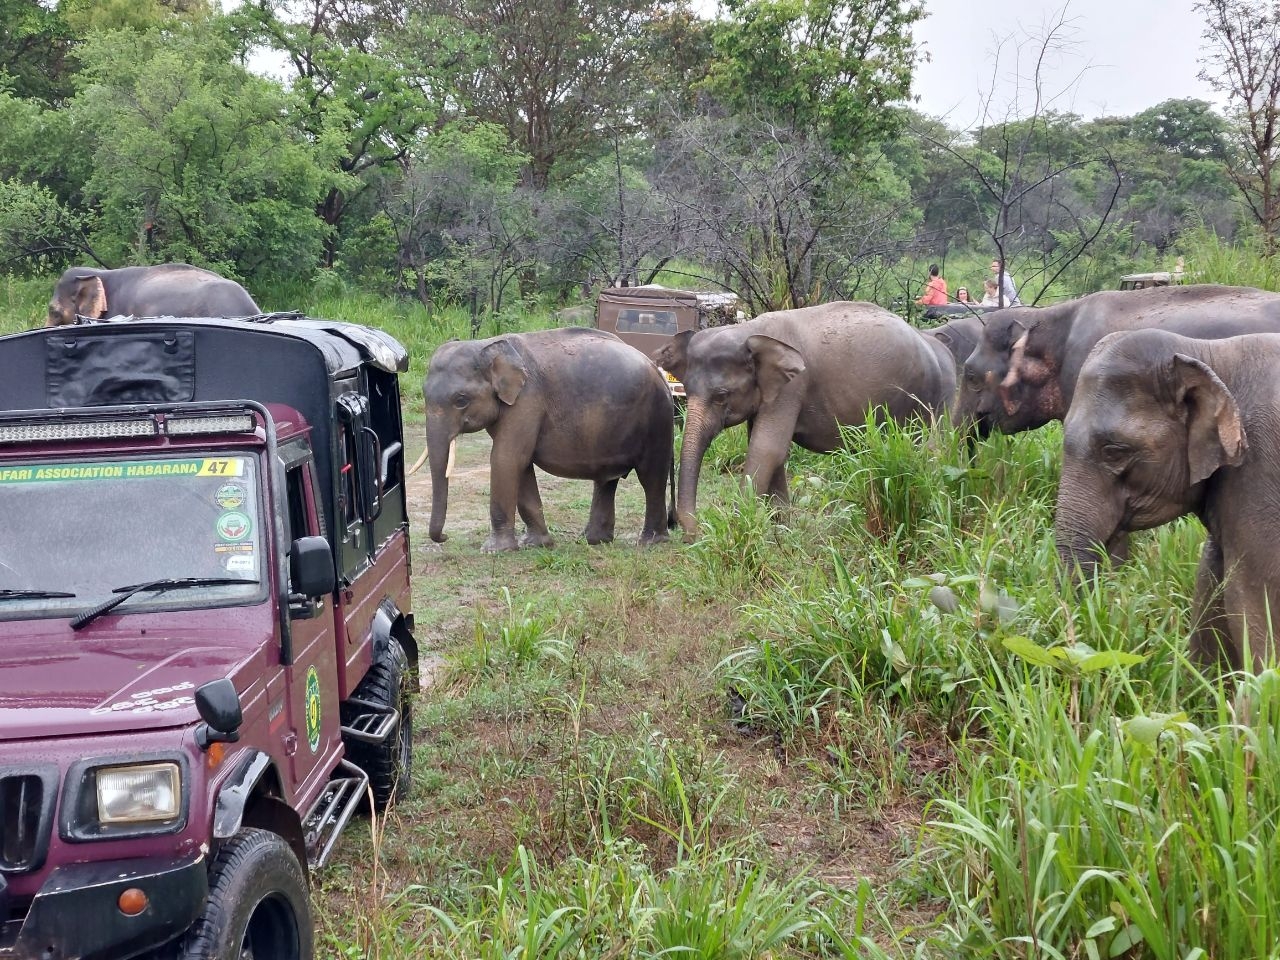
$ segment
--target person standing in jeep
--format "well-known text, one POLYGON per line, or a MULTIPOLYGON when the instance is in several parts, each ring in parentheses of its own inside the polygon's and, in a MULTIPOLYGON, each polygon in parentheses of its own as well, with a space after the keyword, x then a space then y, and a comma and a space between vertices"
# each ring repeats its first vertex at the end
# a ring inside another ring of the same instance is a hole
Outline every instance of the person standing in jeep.
POLYGON ((375 330, 290 316, 254 323, 165 319, 78 325, 0 338, 0 364, 11 373, 0 385, 0 607, 0 958, 147 957, 292 960, 314 956, 309 876, 328 860, 343 828, 367 797, 384 808, 408 789, 412 757, 410 694, 418 654, 410 609, 408 531, 397 371, 406 365, 403 348, 375 330))

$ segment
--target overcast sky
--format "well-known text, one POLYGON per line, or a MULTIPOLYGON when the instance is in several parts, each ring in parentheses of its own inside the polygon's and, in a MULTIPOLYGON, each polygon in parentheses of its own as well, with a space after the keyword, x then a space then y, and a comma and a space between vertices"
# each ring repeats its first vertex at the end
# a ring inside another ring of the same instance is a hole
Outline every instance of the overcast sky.
POLYGON ((1025 81, 1033 74, 1035 45, 1026 43, 1027 36, 1040 36, 1065 8, 1068 25, 1062 35, 1071 45, 1054 59, 1047 72, 1046 92, 1062 95, 1053 106, 1088 118, 1107 115, 1128 116, 1172 98, 1199 98, 1220 105, 1220 99, 1198 76, 1203 20, 1185 0, 925 0, 928 16, 917 28, 917 37, 932 59, 919 67, 914 86, 918 109, 927 114, 945 117, 952 128, 973 126, 996 81, 993 119, 1002 119, 1016 88, 1014 77, 1023 76, 1024 115, 1029 89, 1025 81), (1002 38, 1006 40, 993 75, 993 59, 1002 38), (1022 56, 1018 58, 1018 40, 1022 40, 1022 56))

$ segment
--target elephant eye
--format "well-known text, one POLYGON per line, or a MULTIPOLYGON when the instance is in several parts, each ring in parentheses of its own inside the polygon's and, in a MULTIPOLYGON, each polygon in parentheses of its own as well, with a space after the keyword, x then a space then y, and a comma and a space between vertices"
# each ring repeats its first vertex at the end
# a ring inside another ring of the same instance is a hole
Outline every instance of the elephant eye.
POLYGON ((460 392, 453 397, 453 404, 456 408, 461 409, 465 408, 469 405, 470 401, 469 395, 460 392))
POLYGON ((724 401, 729 395, 729 389, 722 387, 718 387, 711 392, 712 399, 716 401, 724 401))
POLYGON ((1100 451, 1103 460, 1110 465, 1116 465, 1120 464, 1129 458, 1132 452, 1132 448, 1125 444, 1114 442, 1103 443, 1100 451))

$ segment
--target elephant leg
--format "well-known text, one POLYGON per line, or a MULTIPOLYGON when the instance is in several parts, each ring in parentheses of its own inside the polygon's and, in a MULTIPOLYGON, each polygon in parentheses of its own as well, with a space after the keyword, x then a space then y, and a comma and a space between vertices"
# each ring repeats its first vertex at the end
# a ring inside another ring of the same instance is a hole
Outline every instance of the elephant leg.
POLYGON ((1189 657, 1203 672, 1214 673, 1225 665, 1228 671, 1240 670, 1240 657, 1232 641, 1224 602, 1223 577, 1223 558, 1220 546, 1211 535, 1204 543, 1196 577, 1192 616, 1193 631, 1189 643, 1189 657))
POLYGON ((638 543, 643 546, 666 542, 670 539, 667 531, 668 517, 667 490, 668 486, 670 465, 669 461, 665 464, 646 464, 636 472, 645 494, 646 502, 644 525, 638 543))
POLYGON ((619 479, 595 481, 588 523, 584 532, 585 538, 590 545, 612 542, 614 538, 615 514, 615 497, 619 479))
POLYGON ((522 476, 519 489, 518 508, 519 514, 526 527, 526 532, 520 541, 522 546, 531 547, 554 547, 554 539, 550 534, 545 521, 543 507, 534 469, 531 463, 522 476))
POLYGON ((497 552, 519 549, 515 533, 515 520, 518 506, 520 486, 526 470, 531 469, 531 458, 515 458, 505 451, 500 452, 501 444, 496 435, 491 455, 490 480, 490 509, 491 533, 482 546, 483 552, 497 552))
POLYGON ((758 416, 752 426, 744 472, 756 493, 767 496, 780 506, 789 505, 789 494, 786 477, 786 464, 799 412, 799 396, 785 398, 773 409, 758 416))

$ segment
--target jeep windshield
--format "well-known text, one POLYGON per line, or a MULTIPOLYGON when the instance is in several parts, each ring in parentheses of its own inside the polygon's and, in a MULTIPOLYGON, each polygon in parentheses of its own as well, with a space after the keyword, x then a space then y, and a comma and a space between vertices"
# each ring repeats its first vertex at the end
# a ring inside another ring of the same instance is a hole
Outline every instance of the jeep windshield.
POLYGON ((233 454, 214 457, 182 456, 142 459, 85 458, 0 464, 0 515, 6 519, 0 531, 0 620, 74 616, 110 599, 118 586, 181 578, 205 581, 181 590, 146 591, 132 597, 112 615, 248 603, 265 598, 264 537, 259 517, 258 465, 254 456, 233 454))

